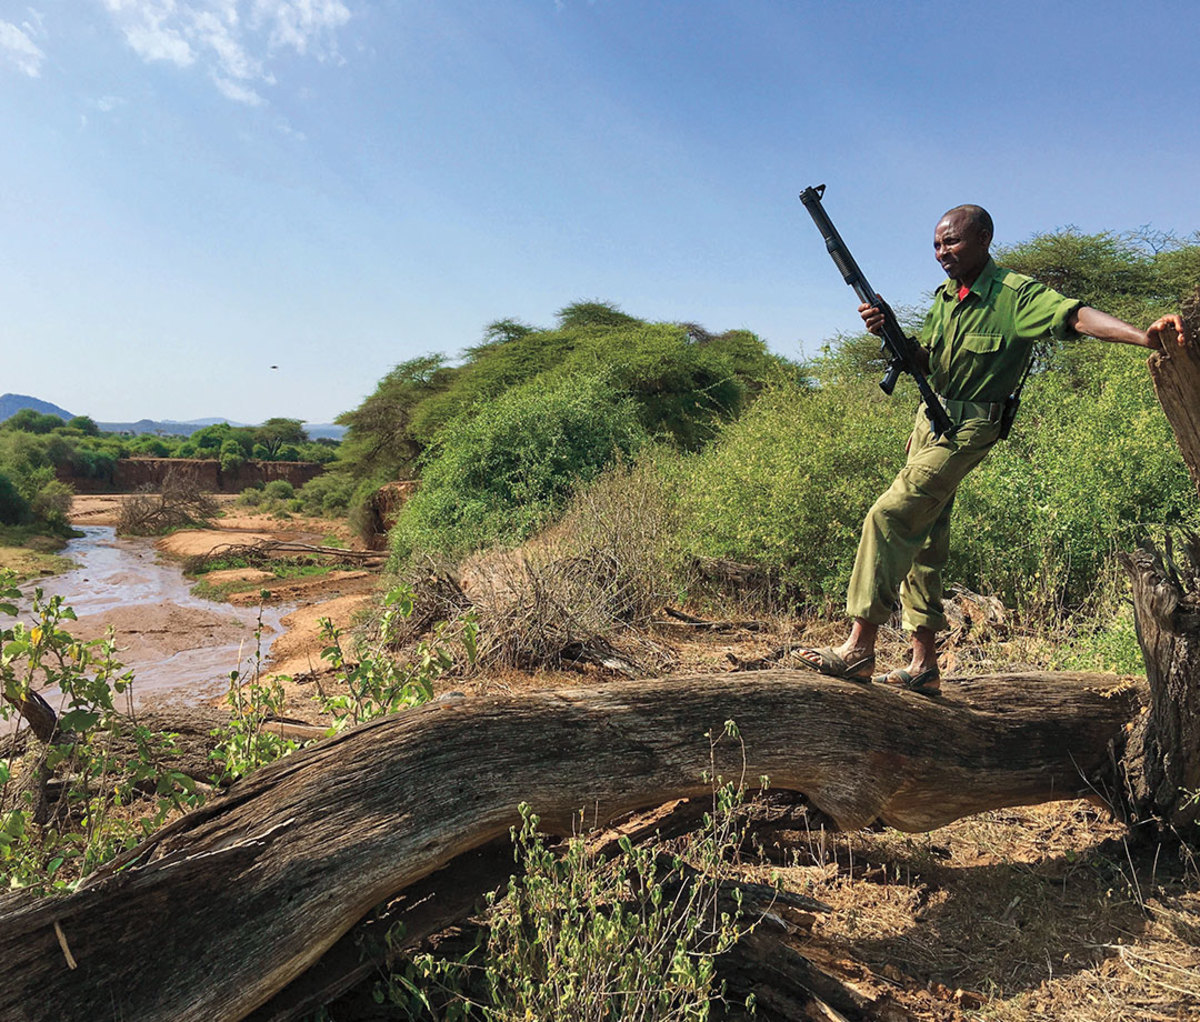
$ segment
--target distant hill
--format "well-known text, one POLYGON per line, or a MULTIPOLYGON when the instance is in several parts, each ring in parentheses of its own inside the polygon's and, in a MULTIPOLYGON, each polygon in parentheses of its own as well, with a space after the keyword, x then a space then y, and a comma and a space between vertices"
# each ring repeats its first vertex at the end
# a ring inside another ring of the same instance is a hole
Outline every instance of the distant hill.
MULTIPOLYGON (((227 423, 232 426, 249 425, 218 417, 212 417, 183 421, 141 419, 129 422, 96 422, 101 432, 187 436, 204 427, 220 423, 227 423)), ((75 415, 52 403, 30 396, 7 393, 0 397, 0 423, 27 407, 39 413, 56 415, 68 422, 75 415)), ((347 428, 334 424, 306 424, 304 428, 311 439, 328 438, 341 440, 347 428)))
MULTIPOLYGON (((220 423, 227 423, 232 426, 240 426, 249 425, 221 418, 206 418, 186 421, 141 419, 134 422, 97 422, 99 429, 103 432, 181 436, 188 436, 204 427, 220 423)), ((346 432, 346 428, 335 424, 305 424, 304 428, 311 439, 328 438, 340 440, 346 432)))
POLYGON ((6 420, 21 410, 28 408, 42 414, 49 414, 58 416, 65 421, 75 417, 72 413, 52 403, 34 397, 9 393, 5 393, 0 398, 0 421, 6 420))
POLYGON ((188 436, 202 428, 220 423, 227 423, 233 426, 244 425, 222 418, 209 418, 187 421, 165 420, 152 420, 144 418, 131 422, 96 422, 102 432, 183 436, 188 436))

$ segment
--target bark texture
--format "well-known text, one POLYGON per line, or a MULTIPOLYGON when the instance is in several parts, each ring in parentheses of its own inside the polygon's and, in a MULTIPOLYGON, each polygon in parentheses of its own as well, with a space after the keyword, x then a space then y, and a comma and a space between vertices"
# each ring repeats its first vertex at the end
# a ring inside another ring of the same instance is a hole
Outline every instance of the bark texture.
MULTIPOLYGON (((1200 541, 1195 535, 1184 539, 1184 548, 1177 557, 1169 539, 1161 550, 1148 543, 1123 559, 1132 583, 1137 628, 1151 692, 1150 710, 1137 724, 1129 742, 1125 766, 1134 819, 1143 822, 1158 821, 1194 846, 1200 842, 1200 541)), ((1156 393, 1172 428, 1193 482, 1200 495, 1200 294, 1184 307, 1183 317, 1188 343, 1181 347, 1173 343, 1151 357, 1148 364, 1156 393)))
MULTIPOLYGON (((496 698, 444 698, 414 711, 374 721, 266 767, 100 871, 72 896, 35 901, 16 894, 0 899, 0 1019, 201 1021, 243 1018, 298 977, 373 907, 509 831, 522 800, 535 806, 546 830, 567 833, 578 808, 602 822, 644 807, 703 794, 710 752, 705 733, 720 734, 725 720, 736 719, 744 738, 747 777, 769 776, 773 788, 800 791, 846 829, 878 819, 907 831, 924 831, 981 810, 1076 796, 1109 761, 1111 738, 1136 711, 1137 693, 1104 675, 1038 674, 968 678, 937 699, 787 670, 738 675, 701 675, 496 698)), ((733 743, 724 743, 717 768, 730 778, 744 766, 733 743)))
POLYGON ((1151 698, 1148 710, 1137 722, 1128 744, 1125 764, 1134 817, 1138 822, 1159 821, 1194 846, 1200 845, 1200 537, 1191 536, 1178 559, 1169 545, 1163 552, 1149 544, 1122 559, 1131 578, 1138 636, 1146 666, 1151 698))
POLYGON ((1200 292, 1182 309, 1187 343, 1181 347, 1174 343, 1169 343, 1163 352, 1152 355, 1147 363, 1158 398, 1171 425, 1181 452, 1197 491, 1200 496, 1200 292))

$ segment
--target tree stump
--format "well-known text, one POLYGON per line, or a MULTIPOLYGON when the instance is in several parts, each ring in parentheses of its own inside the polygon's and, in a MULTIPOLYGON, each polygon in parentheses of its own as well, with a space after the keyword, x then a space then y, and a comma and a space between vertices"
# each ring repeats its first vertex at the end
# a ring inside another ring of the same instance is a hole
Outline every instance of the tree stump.
POLYGON ((1197 491, 1200 496, 1200 290, 1184 307, 1183 317, 1187 342, 1181 346, 1171 341, 1161 354, 1157 352, 1148 360, 1149 372, 1158 398, 1171 425, 1181 452, 1197 491))
MULTIPOLYGON (((1132 582, 1136 624, 1151 693, 1149 710, 1135 725, 1126 749, 1125 772, 1135 821, 1158 821, 1193 846, 1200 844, 1200 538, 1190 536, 1177 563, 1170 537, 1161 551, 1149 543, 1122 560, 1132 582)), ((1188 342, 1182 346, 1172 343, 1162 352, 1151 355, 1148 365, 1156 393, 1171 426, 1192 479, 1200 496, 1200 291, 1182 312, 1188 342)))
POLYGON ((1150 544, 1121 559, 1131 578, 1137 631, 1146 666, 1151 696, 1149 708, 1135 724, 1126 749, 1125 766, 1134 822, 1159 821, 1193 846, 1200 845, 1200 537, 1191 536, 1179 565, 1170 546, 1161 552, 1150 544))

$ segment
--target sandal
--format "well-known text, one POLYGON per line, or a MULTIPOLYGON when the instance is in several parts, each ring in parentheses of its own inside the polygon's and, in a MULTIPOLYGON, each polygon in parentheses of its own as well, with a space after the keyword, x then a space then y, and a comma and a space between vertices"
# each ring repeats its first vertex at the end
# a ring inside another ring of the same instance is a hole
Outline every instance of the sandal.
POLYGON ((896 669, 872 679, 874 683, 886 685, 926 695, 936 695, 940 693, 941 683, 939 668, 936 667, 914 674, 905 669, 896 669))
POLYGON ((823 675, 858 682, 870 682, 876 659, 873 655, 849 663, 831 647, 819 647, 796 650, 799 661, 802 665, 823 675))

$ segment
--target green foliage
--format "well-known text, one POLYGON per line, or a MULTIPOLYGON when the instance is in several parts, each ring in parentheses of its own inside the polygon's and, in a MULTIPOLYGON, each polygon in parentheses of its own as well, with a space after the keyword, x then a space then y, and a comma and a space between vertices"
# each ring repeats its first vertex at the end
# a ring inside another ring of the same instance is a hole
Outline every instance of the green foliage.
POLYGON ((443 391, 452 375, 441 356, 425 356, 396 365, 378 384, 375 391, 357 408, 339 416, 336 422, 347 427, 339 458, 342 467, 357 481, 370 480, 379 483, 410 474, 425 445, 412 432, 412 417, 417 407, 428 398, 443 391))
POLYGON ((273 500, 284 500, 291 499, 295 493, 293 485, 289 481, 282 479, 276 479, 266 483, 262 491, 265 498, 273 500))
POLYGON ((220 468, 224 472, 233 472, 240 468, 246 460, 247 453, 242 443, 232 436, 223 441, 219 451, 220 468))
MULTIPOLYGON (((281 679, 263 676, 262 667, 263 603, 260 601, 258 617, 254 633, 255 647, 252 674, 245 680, 239 670, 231 671, 226 701, 231 711, 229 723, 213 734, 219 739, 211 755, 221 768, 216 780, 220 783, 231 782, 298 749, 300 744, 264 726, 269 719, 284 715, 285 697, 281 679)), ((270 596, 269 591, 264 590, 259 594, 264 601, 270 596)))
POLYGON ((7 475, 0 474, 0 523, 7 525, 18 525, 25 521, 30 512, 30 505, 7 475))
POLYGON ((1003 594, 1010 603, 1046 611, 1083 606, 1102 576, 1106 560, 1117 550, 1132 548, 1140 538, 1163 527, 1196 526, 1200 521, 1195 494, 1171 431, 1153 392, 1142 358, 1124 346, 1096 345, 1100 350, 1083 377, 1059 371, 1042 372, 1029 385, 1011 440, 998 446, 962 490, 956 504, 950 574, 972 586, 1003 594))
POLYGON ((617 398, 633 397, 642 427, 653 436, 663 432, 688 449, 707 443, 719 421, 738 414, 748 399, 785 363, 767 352, 760 338, 745 330, 713 335, 692 324, 645 323, 607 303, 593 301, 572 304, 559 311, 557 327, 540 330, 512 320, 499 320, 486 328, 483 342, 467 349, 462 364, 451 367, 436 355, 397 365, 360 407, 337 420, 350 427, 341 452, 340 465, 356 482, 371 481, 364 495, 388 480, 414 476, 421 459, 428 465, 446 430, 456 429, 510 391, 534 386, 557 387, 567 377, 603 375, 614 385, 617 398))
POLYGON ((996 262, 1036 279, 1062 293, 1136 324, 1147 325, 1162 311, 1175 310, 1200 282, 1200 277, 1188 278, 1188 268, 1194 265, 1172 239, 1151 239, 1139 234, 1121 235, 1107 232, 1086 236, 1073 227, 1036 235, 1025 243, 995 250, 996 262), (1167 245, 1161 254, 1155 250, 1167 245))
MULTIPOLYGON (((163 764, 172 747, 171 735, 155 733, 117 712, 116 697, 127 692, 134 679, 117 659, 113 635, 89 641, 77 640, 63 625, 76 616, 58 595, 46 600, 38 589, 33 599, 31 628, 17 622, 0 630, 0 719, 10 720, 30 697, 34 685, 62 694, 56 733, 47 746, 33 744, 21 761, 0 760, 0 871, 8 886, 27 887, 39 893, 70 889, 76 881, 159 827, 170 811, 197 804, 202 800, 191 778, 163 764), (41 803, 43 782, 56 772, 66 779, 60 803, 49 812, 41 803), (135 754, 116 753, 121 738, 132 741, 135 754), (139 793, 148 787, 154 793, 148 800, 139 793)), ((0 613, 14 617, 19 594, 10 573, 0 573, 0 613)))
POLYGON ((502 895, 490 897, 486 918, 487 936, 467 958, 454 963, 423 954, 392 975, 380 991, 379 998, 407 1008, 409 1018, 480 1019, 489 1022, 604 1022, 633 1019, 661 1022, 702 1022, 723 998, 723 984, 717 982, 715 960, 751 928, 741 921, 738 897, 726 908, 719 903, 720 883, 739 854, 745 830, 739 814, 744 798, 743 786, 714 782, 713 809, 679 854, 621 839, 620 854, 611 859, 591 851, 585 834, 574 834, 561 849, 552 848, 538 829, 540 820, 526 803, 518 807, 522 823, 511 831, 521 875, 512 877, 502 895))
MULTIPOLYGON (((414 604, 413 592, 405 585, 390 590, 383 599, 383 608, 372 640, 357 643, 356 660, 350 661, 342 645, 343 632, 327 618, 320 619, 322 640, 327 644, 320 655, 334 669, 338 692, 327 695, 318 685, 318 701, 323 711, 333 717, 332 732, 426 702, 433 697, 433 683, 456 664, 456 657, 446 640, 442 624, 435 628, 433 638, 419 642, 409 658, 400 660, 390 650, 398 626, 412 615, 414 604)), ((473 665, 477 658, 477 627, 473 617, 468 616, 459 620, 459 636, 465 664, 473 665)))
POLYGON ((97 423, 89 416, 83 415, 71 418, 66 424, 67 428, 78 432, 86 436, 97 437, 101 434, 97 423))
POLYGON ((3 422, 3 428, 7 430, 27 432, 37 434, 46 434, 65 424, 59 416, 51 414, 38 412, 30 408, 25 408, 20 410, 3 422))
POLYGON ((328 471, 304 484, 297 494, 305 514, 334 516, 345 513, 350 503, 355 487, 353 479, 345 472, 328 471))
POLYGON ((724 428, 717 444, 682 461, 679 469, 685 546, 700 556, 729 558, 759 564, 810 603, 831 604, 843 598, 865 513, 902 464, 904 443, 911 426, 911 402, 886 398, 870 381, 835 383, 813 391, 791 383, 768 388, 744 416, 724 428))
MULTIPOLYGON (((44 484, 39 490, 32 503, 31 510, 35 517, 64 532, 69 528, 68 517, 73 501, 74 491, 72 486, 54 479, 44 484)), ((0 484, 0 509, 4 507, 3 484, 0 484)), ((3 520, 3 512, 0 510, 0 520, 3 520)))
POLYGON ((508 391, 485 408, 444 430, 426 468, 420 491, 404 506, 393 534, 393 551, 402 561, 417 551, 463 552, 494 542, 518 542, 562 508, 576 486, 593 478, 619 457, 627 457, 646 441, 634 403, 602 375, 564 377, 552 385, 537 382, 508 391))
POLYGON ((309 442, 301 420, 276 417, 267 419, 262 425, 253 430, 252 445, 260 445, 266 450, 268 459, 292 460, 282 458, 281 451, 286 445, 292 447, 309 442))

